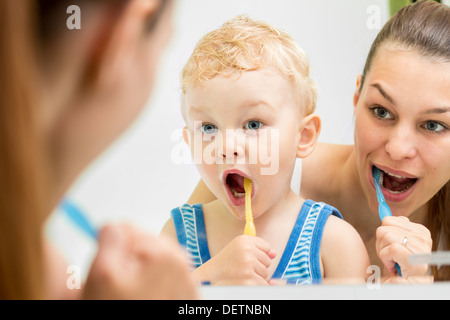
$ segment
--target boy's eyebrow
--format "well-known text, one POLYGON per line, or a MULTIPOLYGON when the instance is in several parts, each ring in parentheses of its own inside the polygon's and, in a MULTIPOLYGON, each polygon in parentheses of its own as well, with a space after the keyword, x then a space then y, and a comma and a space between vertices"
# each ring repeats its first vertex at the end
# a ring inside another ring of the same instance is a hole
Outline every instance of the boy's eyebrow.
POLYGON ((261 106, 261 105, 265 106, 269 108, 273 111, 276 111, 276 108, 270 104, 263 100, 259 100, 255 101, 248 101, 242 104, 243 107, 252 107, 261 106))
MULTIPOLYGON (((241 104, 241 107, 250 107, 265 106, 276 112, 276 108, 270 104, 263 100, 259 100, 255 101, 247 101, 241 104)), ((192 105, 188 108, 197 112, 203 112, 204 107, 200 105, 201 106, 196 105, 192 105)))
POLYGON ((205 108, 201 106, 191 105, 190 104, 189 109, 196 111, 200 111, 205 108))
POLYGON ((386 92, 380 84, 376 83, 372 84, 371 85, 371 86, 376 88, 386 100, 388 100, 391 104, 396 105, 396 104, 393 98, 388 94, 386 92))

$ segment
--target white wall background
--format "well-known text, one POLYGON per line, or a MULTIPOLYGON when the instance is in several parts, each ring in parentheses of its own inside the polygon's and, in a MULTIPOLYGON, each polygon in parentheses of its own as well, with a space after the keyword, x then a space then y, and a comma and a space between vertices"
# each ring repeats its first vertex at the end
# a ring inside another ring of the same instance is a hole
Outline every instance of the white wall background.
MULTIPOLYGON (((93 222, 98 226, 110 221, 129 221, 157 235, 169 215, 171 209, 185 202, 200 178, 192 165, 175 163, 171 153, 183 144, 181 136, 176 137, 178 130, 184 126, 180 113, 179 96, 179 73, 202 35, 220 26, 227 20, 239 14, 247 14, 254 19, 263 20, 283 29, 292 35, 309 56, 312 70, 312 77, 318 85, 320 92, 317 111, 324 121, 320 141, 351 145, 353 130, 352 99, 357 75, 362 72, 366 56, 373 40, 388 17, 388 0, 179 0, 174 19, 175 32, 161 65, 158 82, 148 103, 148 107, 132 127, 94 163, 85 172, 73 186, 68 194, 69 198, 79 205, 93 222)), ((95 243, 78 230, 59 212, 55 212, 48 224, 48 235, 63 252, 69 263, 80 266, 84 273, 96 248, 95 243)))

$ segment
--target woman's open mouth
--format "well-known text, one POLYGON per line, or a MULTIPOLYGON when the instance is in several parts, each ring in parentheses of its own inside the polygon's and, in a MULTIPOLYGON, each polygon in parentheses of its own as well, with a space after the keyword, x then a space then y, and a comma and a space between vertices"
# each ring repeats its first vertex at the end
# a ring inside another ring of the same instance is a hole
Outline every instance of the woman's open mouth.
POLYGON ((412 188, 418 180, 418 178, 414 178, 410 176, 404 176, 396 173, 390 172, 388 169, 384 170, 378 167, 377 167, 380 171, 381 174, 380 183, 384 195, 391 200, 396 201, 402 200, 402 195, 406 196, 406 192, 412 188))
MULTIPOLYGON (((241 172, 237 170, 230 170, 223 173, 223 179, 227 193, 233 205, 238 206, 245 204, 245 198, 244 179, 245 175, 241 172)), ((252 197, 254 193, 254 189, 252 195, 252 197)))

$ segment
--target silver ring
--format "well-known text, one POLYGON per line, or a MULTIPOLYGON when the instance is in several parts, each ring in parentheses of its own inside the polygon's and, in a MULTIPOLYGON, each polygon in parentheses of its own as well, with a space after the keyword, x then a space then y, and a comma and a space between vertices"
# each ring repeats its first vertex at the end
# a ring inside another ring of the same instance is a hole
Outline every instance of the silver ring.
POLYGON ((402 241, 402 244, 405 248, 408 242, 408 239, 405 235, 402 241))

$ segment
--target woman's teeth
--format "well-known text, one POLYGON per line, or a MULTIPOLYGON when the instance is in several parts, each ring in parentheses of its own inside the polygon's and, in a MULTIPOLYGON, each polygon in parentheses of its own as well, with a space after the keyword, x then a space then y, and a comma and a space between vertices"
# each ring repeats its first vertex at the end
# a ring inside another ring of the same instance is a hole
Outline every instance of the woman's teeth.
POLYGON ((406 177, 404 177, 397 175, 387 172, 383 172, 389 175, 390 176, 402 179, 409 179, 406 177))
POLYGON ((399 194, 404 192, 410 188, 417 180, 417 179, 410 178, 401 176, 381 170, 380 170, 382 174, 381 175, 380 183, 382 187, 390 192, 390 193, 395 194, 399 194))

